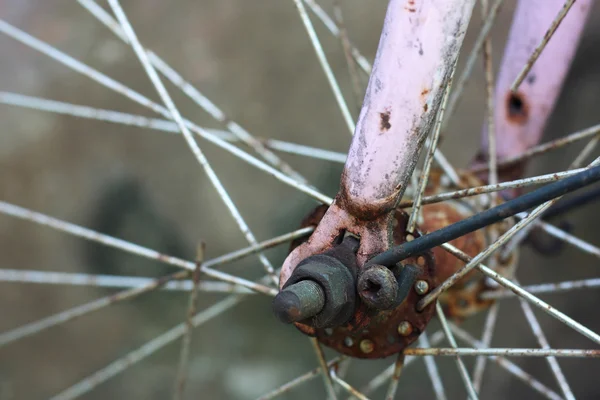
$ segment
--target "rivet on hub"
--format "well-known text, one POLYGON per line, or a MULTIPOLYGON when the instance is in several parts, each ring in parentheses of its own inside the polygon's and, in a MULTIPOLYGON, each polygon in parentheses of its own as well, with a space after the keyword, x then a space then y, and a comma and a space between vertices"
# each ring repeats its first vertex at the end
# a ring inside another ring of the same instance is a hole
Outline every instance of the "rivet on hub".
POLYGON ((427 282, 427 281, 422 280, 418 280, 415 284, 415 290, 419 295, 423 295, 427 293, 429 290, 429 285, 427 282))
POLYGON ((372 352, 374 349, 374 345, 372 341, 368 339, 365 339, 360 342, 360 348, 362 352, 367 354, 372 352))
POLYGON ((402 336, 408 336, 413 332, 413 328, 409 321, 402 321, 398 326, 398 333, 402 336))
POLYGON ((354 342, 352 338, 350 337, 345 337, 344 340, 344 345, 348 347, 352 347, 354 344, 354 342))

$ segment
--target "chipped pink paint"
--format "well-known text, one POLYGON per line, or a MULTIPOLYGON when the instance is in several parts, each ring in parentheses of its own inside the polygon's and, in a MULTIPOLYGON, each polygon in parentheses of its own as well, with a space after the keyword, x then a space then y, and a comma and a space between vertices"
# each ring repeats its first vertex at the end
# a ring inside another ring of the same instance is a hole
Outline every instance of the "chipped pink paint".
POLYGON ((402 196, 418 159, 424 140, 431 129, 443 95, 464 38, 475 0, 390 0, 378 49, 364 102, 342 176, 338 195, 309 240, 290 253, 281 270, 281 286, 286 282, 298 262, 311 255, 320 253, 331 247, 338 236, 345 231, 360 235, 362 241, 357 255, 360 266, 371 256, 388 248, 390 240, 388 233, 389 216, 402 196))
MULTIPOLYGON (((496 105, 494 116, 497 135, 497 156, 499 161, 518 155, 540 142, 547 121, 553 110, 576 50, 593 0, 577 0, 561 23, 527 76, 518 89, 512 109, 510 87, 526 63, 533 51, 543 38, 555 17, 564 5, 565 0, 520 0, 517 6, 497 81, 494 100, 496 105), (520 111, 515 107, 520 100, 522 106, 520 111)), ((484 128, 482 136, 482 153, 486 159, 488 145, 487 130, 484 128)))

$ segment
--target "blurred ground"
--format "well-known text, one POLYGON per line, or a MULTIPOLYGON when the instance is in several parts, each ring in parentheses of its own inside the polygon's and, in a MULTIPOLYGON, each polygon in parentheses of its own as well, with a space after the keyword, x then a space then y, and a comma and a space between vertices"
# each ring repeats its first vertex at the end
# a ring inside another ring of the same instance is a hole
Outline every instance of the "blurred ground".
MULTIPOLYGON (((192 258, 197 241, 205 240, 209 258, 247 245, 180 136, 4 106, 0 106, 0 198, 177 256, 192 258)), ((240 124, 257 136, 276 138, 346 152, 350 138, 291 0, 204 0, 144 1, 122 2, 142 42, 157 53, 240 124)), ((181 321, 187 306, 186 294, 156 293, 101 311, 0 349, 0 400, 44 398, 63 389, 181 321)), ((251 399, 316 366, 308 340, 291 328, 282 326, 271 316, 269 299, 252 295, 240 306, 195 330, 187 398, 251 399)), ((71 0, 0 0, 0 17, 154 99, 159 100, 131 50, 71 0)), ((0 216, 2 268, 135 274, 155 277, 170 270, 161 265, 94 245, 11 217, 0 216)), ((152 116, 144 109, 5 36, 0 36, 0 90, 152 116)), ((259 241, 292 230, 315 203, 209 144, 200 143, 259 241)), ((598 123, 596 104, 600 86, 600 29, 600 7, 595 7, 565 89, 545 136, 546 140, 598 123)), ((0 284, 0 332, 113 292, 99 289, 0 284)), ((180 342, 169 346, 91 392, 85 399, 124 398, 161 399, 170 397, 180 342)), ((479 67, 450 126, 451 136, 441 148, 457 166, 465 166, 477 148, 484 107, 482 73, 479 67)), ((595 277, 598 260, 570 248, 551 262, 524 248, 519 279, 523 284, 595 277)), ((387 1, 343 0, 343 7, 351 38, 370 60, 374 55, 387 1)), ((493 346, 537 346, 514 300, 503 302, 493 346)), ((546 296, 550 302, 593 329, 600 330, 596 291, 546 296)), ((283 157, 328 195, 335 194, 342 166, 287 155, 283 157)), ((600 369, 595 361, 568 359, 560 361, 578 398, 597 398, 600 390, 594 379, 600 369)), ((526 397, 535 393, 494 365, 489 364, 482 398, 526 397)), ((315 19, 314 24, 354 111, 359 107, 352 99, 344 56, 338 43, 315 19)), ((429 381, 421 361, 404 373, 400 382, 402 396, 432 397, 429 381)), ((546 316, 537 313, 551 343, 559 347, 590 346, 586 341, 546 316)), ((598 243, 597 227, 600 218, 592 204, 569 217, 580 237, 598 243)), ((494 61, 498 65, 515 1, 506 0, 493 33, 494 61)), ((565 168, 581 146, 577 145, 557 155, 545 156, 530 167, 531 174, 565 168)), ((174 88, 168 87, 183 114, 204 126, 220 127, 174 88)), ((349 378, 359 386, 391 362, 354 362, 349 378)), ((452 359, 440 360, 450 398, 464 395, 452 359)), ((262 271, 255 257, 222 268, 228 272, 255 279, 262 271)), ((544 360, 515 360, 549 386, 556 387, 544 360)), ((284 396, 291 399, 322 397, 321 381, 315 380, 284 396)), ((470 49, 479 27, 477 10, 463 49, 470 49)), ((267 253, 276 266, 285 256, 285 246, 267 253)), ((199 305, 204 308, 221 296, 203 294, 199 305)), ((465 324, 480 333, 482 317, 465 324)), ((322 2, 329 11, 330 1, 322 2)))

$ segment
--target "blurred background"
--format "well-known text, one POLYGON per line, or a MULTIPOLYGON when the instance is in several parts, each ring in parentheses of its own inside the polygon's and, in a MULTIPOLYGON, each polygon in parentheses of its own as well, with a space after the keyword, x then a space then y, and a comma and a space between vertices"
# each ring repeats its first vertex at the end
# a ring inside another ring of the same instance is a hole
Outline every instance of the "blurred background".
MULTIPOLYGON (((207 258, 217 256, 248 245, 181 137, 161 132, 0 105, 0 199, 23 206, 176 256, 193 259, 197 242, 206 241, 207 258)), ((346 153, 351 140, 292 0, 201 0, 129 0, 122 3, 141 41, 223 109, 226 114, 256 136, 280 139, 346 153)), ((57 393, 184 320, 189 295, 179 292, 155 292, 102 310, 0 349, 0 399, 38 399, 57 393)), ((186 398, 227 399, 252 399, 317 366, 309 340, 290 326, 282 326, 272 315, 269 297, 253 294, 240 305, 194 330, 186 398)), ((132 51, 74 1, 66 0, 0 0, 1 18, 159 102, 158 97, 132 51)), ((162 276, 174 269, 0 214, 1 268, 150 276, 162 276)), ((5 36, 0 36, 0 90, 154 117, 149 111, 5 36)), ((200 139, 200 145, 259 241, 293 230, 317 203, 200 139)), ((596 3, 557 108, 544 136, 548 140, 598 123, 597 97, 600 92, 600 6, 596 3)), ((108 289, 0 283, 0 331, 5 331, 117 291, 108 289)), ((178 340, 90 392, 84 398, 162 399, 171 397, 180 347, 178 340)), ((450 124, 448 139, 441 148, 454 164, 463 168, 476 152, 483 119, 485 87, 480 63, 450 124)), ((597 277, 598 259, 569 247, 550 260, 523 248, 519 280, 525 284, 597 277)), ((350 38, 370 61, 375 53, 387 1, 340 0, 350 38)), ((492 347, 538 347, 516 300, 503 300, 492 347)), ((597 291, 580 291, 541 297, 593 330, 600 330, 597 291)), ((327 195, 335 195, 342 165, 288 155, 281 156, 327 195)), ((563 359, 559 361, 578 398, 598 398, 600 391, 597 381, 600 365, 594 360, 563 359)), ((538 394, 492 363, 487 365, 482 398, 534 397, 538 394)), ((341 44, 313 17, 315 28, 355 116, 360 106, 353 97, 341 44)), ((535 311, 552 345, 561 348, 586 348, 592 344, 567 327, 535 311)), ((398 396, 434 397, 422 360, 403 372, 398 396)), ((597 244, 599 215, 591 204, 568 215, 578 236, 597 244)), ((583 146, 579 144, 538 159, 528 169, 530 175, 564 169, 583 146)), ((492 35, 494 63, 497 69, 516 0, 505 0, 492 35)), ((183 115, 203 127, 223 128, 173 86, 166 85, 183 115)), ((347 380, 360 388, 394 359, 353 362, 347 380)), ((464 390, 452 358, 438 360, 450 398, 464 397, 464 390)), ((229 273, 256 280, 264 271, 255 256, 220 267, 229 273)), ((545 359, 513 360, 548 386, 556 388, 545 359)), ((325 398, 320 378, 281 396, 288 399, 325 398)), ((476 9, 463 49, 461 68, 480 28, 480 11, 476 9)), ((266 252, 276 267, 287 255, 287 244, 266 252)), ((479 338, 484 316, 477 316, 463 325, 479 338)), ((199 308, 206 308, 224 295, 200 293, 199 308)), ((331 15, 332 0, 320 2, 331 15)))

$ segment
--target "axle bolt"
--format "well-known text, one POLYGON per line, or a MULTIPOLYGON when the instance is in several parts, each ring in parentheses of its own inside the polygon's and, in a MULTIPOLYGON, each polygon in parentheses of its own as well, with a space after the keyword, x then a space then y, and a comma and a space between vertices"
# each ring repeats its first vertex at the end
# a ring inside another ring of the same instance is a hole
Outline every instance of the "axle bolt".
POLYGON ((322 288, 316 282, 309 280, 303 280, 284 289, 276 296, 273 302, 273 309, 275 314, 279 320, 285 323, 297 322, 315 316, 323 309, 325 302, 325 297, 322 288))
POLYGON ((427 281, 422 280, 418 280, 415 284, 415 290, 419 295, 423 295, 427 293, 429 290, 429 286, 427 282, 427 281))

